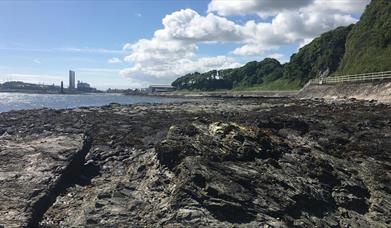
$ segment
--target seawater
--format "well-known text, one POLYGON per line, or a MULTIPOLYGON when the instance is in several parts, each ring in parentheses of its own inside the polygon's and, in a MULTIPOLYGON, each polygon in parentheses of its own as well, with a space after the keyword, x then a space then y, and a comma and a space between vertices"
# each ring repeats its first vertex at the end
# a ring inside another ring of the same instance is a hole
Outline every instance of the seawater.
POLYGON ((189 99, 142 96, 128 96, 120 94, 76 94, 72 95, 52 94, 37 94, 15 93, 0 93, 0 112, 5 112, 15 110, 45 108, 64 109, 80 107, 99 106, 107 105, 111 103, 127 104, 146 103, 168 103, 185 101, 189 99))

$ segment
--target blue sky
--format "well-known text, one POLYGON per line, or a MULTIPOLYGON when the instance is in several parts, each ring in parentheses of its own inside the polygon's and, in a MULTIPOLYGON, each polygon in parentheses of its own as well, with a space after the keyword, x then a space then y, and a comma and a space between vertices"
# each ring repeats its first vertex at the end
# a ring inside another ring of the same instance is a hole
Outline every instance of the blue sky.
POLYGON ((204 71, 216 68, 235 67, 252 60, 261 60, 266 57, 273 56, 283 62, 304 43, 309 41, 324 30, 351 23, 359 17, 368 1, 364 0, 360 6, 352 0, 345 0, 347 5, 331 8, 326 11, 323 6, 315 17, 312 13, 317 7, 316 2, 321 0, 299 0, 298 6, 271 5, 270 0, 249 0, 244 4, 235 0, 198 0, 188 1, 182 0, 102 1, 0 1, 0 83, 9 80, 20 80, 39 83, 59 84, 62 79, 66 85, 68 69, 75 69, 77 79, 88 82, 101 89, 142 87, 156 83, 169 83, 178 76, 194 71, 204 71), (321 18, 322 13, 340 15, 342 19, 326 21, 322 29, 308 24, 308 30, 294 28, 301 23, 290 25, 293 19, 321 18), (291 34, 284 37, 274 28, 285 28, 284 34, 291 34), (160 35, 154 35, 156 30, 161 30, 160 35), (228 2, 235 2, 240 5, 233 5, 228 2), (164 17, 167 24, 161 24, 164 17), (357 4, 353 8, 348 4, 357 4), (247 23, 253 20, 253 25, 247 23), (253 4, 250 8, 246 4, 253 4), (302 10, 301 14, 294 14, 302 10))

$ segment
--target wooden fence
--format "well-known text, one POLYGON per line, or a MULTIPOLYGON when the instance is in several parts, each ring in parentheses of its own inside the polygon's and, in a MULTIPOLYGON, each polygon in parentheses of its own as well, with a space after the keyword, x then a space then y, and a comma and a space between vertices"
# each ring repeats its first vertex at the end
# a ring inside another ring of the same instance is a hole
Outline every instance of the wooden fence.
POLYGON ((371 81, 375 81, 387 79, 391 79, 391 71, 387 71, 383 72, 379 72, 371 73, 358 74, 348 75, 329 77, 321 79, 319 78, 310 80, 308 84, 334 84, 348 82, 358 82, 371 81))

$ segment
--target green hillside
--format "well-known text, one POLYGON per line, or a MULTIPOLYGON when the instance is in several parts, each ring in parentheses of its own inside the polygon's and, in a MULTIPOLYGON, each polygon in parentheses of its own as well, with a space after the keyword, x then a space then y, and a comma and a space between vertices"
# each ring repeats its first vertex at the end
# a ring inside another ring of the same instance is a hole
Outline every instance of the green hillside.
POLYGON ((318 76, 324 73, 328 75, 336 71, 342 58, 343 58, 345 51, 345 45, 347 37, 353 26, 353 25, 346 27, 340 27, 334 30, 325 33, 300 49, 298 53, 291 56, 290 62, 285 65, 284 72, 284 79, 300 81, 300 85, 304 85, 309 80, 318 76))
POLYGON ((391 70, 391 0, 373 0, 367 8, 360 20, 353 28, 347 39, 346 46, 346 52, 336 74, 350 74, 372 72, 391 70))
POLYGON ((249 62, 244 66, 239 68, 222 70, 218 71, 214 70, 201 74, 197 72, 196 73, 188 74, 175 80, 172 85, 179 89, 209 91, 214 90, 227 90, 239 87, 247 87, 264 83, 265 82, 270 82, 282 77, 283 73, 283 67, 276 59, 267 58, 260 62, 249 62))

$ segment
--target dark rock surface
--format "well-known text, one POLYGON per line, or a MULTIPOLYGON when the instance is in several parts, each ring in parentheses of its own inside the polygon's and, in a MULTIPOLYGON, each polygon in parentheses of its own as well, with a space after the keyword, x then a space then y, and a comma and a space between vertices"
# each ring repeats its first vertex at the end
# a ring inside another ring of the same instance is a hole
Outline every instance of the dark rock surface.
POLYGON ((129 227, 150 226, 274 227, 389 227, 391 223, 391 158, 391 106, 374 102, 354 101, 328 102, 321 100, 267 99, 225 99, 176 104, 123 106, 114 104, 104 107, 67 110, 52 110, 46 109, 0 113, 0 182, 1 186, 0 207, 0 223, 8 227, 30 224, 39 220, 42 227, 93 227, 100 226, 129 227), (34 200, 30 198, 31 192, 54 199, 45 207, 40 208, 41 217, 30 218, 34 200), (28 169, 31 159, 26 159, 32 152, 24 148, 30 148, 45 137, 49 140, 35 151, 43 161, 38 168, 28 169), (45 180, 48 185, 36 187, 17 182, 20 178, 11 177, 13 172, 28 176, 34 184, 45 180), (46 150, 61 137, 68 137, 63 140, 68 149, 46 150), (83 162, 82 166, 69 164, 77 154, 86 156, 75 160, 83 162), (62 184, 56 184, 56 177, 65 179, 62 184), (44 173, 34 174, 43 166, 44 173), (60 156, 67 151, 65 160, 60 156))
POLYGON ((5 135, 0 138, 0 224, 10 227, 35 226, 42 219, 43 213, 54 201, 57 194, 65 188, 73 174, 80 175, 76 173, 78 168, 84 165, 83 159, 88 149, 84 142, 83 136, 79 135, 54 135, 42 134, 40 135, 33 135, 26 137, 17 138, 5 135))

